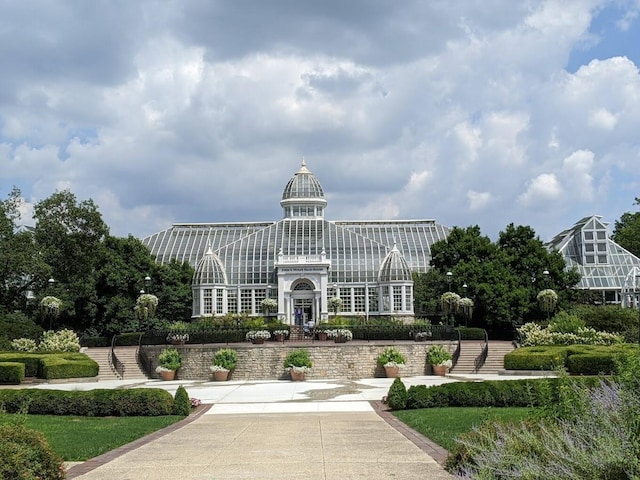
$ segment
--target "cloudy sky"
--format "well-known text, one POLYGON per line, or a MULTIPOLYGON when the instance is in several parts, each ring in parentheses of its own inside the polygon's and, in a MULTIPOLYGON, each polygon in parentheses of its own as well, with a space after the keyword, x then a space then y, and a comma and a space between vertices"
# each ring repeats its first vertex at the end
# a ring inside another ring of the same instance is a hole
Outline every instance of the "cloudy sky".
POLYGON ((498 0, 425 1, 351 0, 213 0, 29 1, 0 0, 0 198, 5 198, 14 185, 21 189, 26 202, 24 223, 32 223, 29 207, 58 190, 69 189, 81 200, 93 198, 114 235, 143 237, 179 222, 278 220, 283 215, 279 203, 283 188, 304 159, 326 189, 328 219, 432 219, 449 226, 477 225, 492 238, 509 223, 531 225, 544 241, 588 215, 599 214, 612 224, 624 211, 635 211, 634 199, 640 195, 640 0, 528 1, 498 0))

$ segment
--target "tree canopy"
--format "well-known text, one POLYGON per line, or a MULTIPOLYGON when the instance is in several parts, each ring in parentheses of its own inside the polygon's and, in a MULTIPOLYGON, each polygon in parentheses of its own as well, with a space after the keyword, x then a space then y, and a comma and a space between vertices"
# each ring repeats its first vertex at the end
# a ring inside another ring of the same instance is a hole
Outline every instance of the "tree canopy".
MULTIPOLYGON (((640 211, 632 213, 630 212, 625 212, 618 221, 615 222, 615 227, 611 238, 618 244, 633 254, 640 257, 640 211)), ((640 198, 635 198, 635 205, 640 207, 640 198)))

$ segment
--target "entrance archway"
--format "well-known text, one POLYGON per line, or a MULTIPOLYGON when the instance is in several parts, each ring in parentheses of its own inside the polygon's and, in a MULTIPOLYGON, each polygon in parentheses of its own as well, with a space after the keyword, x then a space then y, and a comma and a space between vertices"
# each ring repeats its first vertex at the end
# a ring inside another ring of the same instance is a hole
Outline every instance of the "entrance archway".
POLYGON ((314 309, 315 297, 313 284, 309 281, 305 279, 301 279, 292 285, 291 297, 293 304, 293 316, 294 324, 301 326, 310 321, 315 321, 314 309))

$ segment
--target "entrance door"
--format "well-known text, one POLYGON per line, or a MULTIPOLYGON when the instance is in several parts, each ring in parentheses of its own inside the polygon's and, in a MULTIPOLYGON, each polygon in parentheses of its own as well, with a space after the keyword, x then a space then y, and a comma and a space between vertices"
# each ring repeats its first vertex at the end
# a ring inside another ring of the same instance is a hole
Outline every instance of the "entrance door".
POLYGON ((305 324, 306 322, 314 320, 313 311, 313 298, 294 298, 294 318, 295 324, 301 326, 305 324))

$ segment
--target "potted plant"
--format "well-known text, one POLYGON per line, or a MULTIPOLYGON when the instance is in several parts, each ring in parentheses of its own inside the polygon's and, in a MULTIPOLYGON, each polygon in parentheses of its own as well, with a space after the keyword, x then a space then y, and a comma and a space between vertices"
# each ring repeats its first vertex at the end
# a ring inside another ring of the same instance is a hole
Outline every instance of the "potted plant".
POLYGON ((286 340, 290 333, 288 329, 278 329, 273 331, 273 336, 275 341, 279 342, 283 342, 286 340))
POLYGON ((173 380, 175 377, 175 371, 181 367, 181 354, 174 348, 170 347, 163 350, 158 357, 159 365, 156 369, 156 372, 161 374, 163 380, 173 380))
POLYGON ((433 373, 440 376, 445 376, 447 369, 452 367, 452 354, 442 345, 438 344, 430 347, 427 352, 427 361, 431 364, 433 373))
POLYGON ((379 355, 377 359, 378 365, 384 368, 387 378, 394 378, 398 377, 400 367, 405 365, 406 359, 396 347, 386 347, 379 355))
POLYGON ((353 336, 352 332, 348 329, 344 328, 335 329, 327 330, 327 334, 328 338, 333 339, 335 343, 344 343, 352 340, 353 336))
POLYGON ((283 363, 285 371, 290 373, 291 380, 296 381, 303 381, 305 378, 305 374, 310 371, 312 364, 307 350, 303 349, 296 349, 287 354, 283 363))
POLYGON ((169 327, 169 332, 167 336, 167 341, 174 345, 183 345, 190 339, 189 333, 187 333, 190 326, 187 322, 179 321, 172 323, 169 327))
POLYGON ((217 351, 214 355, 213 360, 213 364, 210 368, 214 375, 214 379, 217 381, 227 381, 230 370, 234 369, 237 363, 237 354, 235 350, 226 348, 217 351))
POLYGON ((263 344, 265 340, 269 339, 271 337, 271 333, 267 330, 252 330, 246 333, 246 340, 251 342, 255 344, 263 344))
POLYGON ((325 341, 329 338, 327 333, 328 329, 328 324, 326 323, 321 323, 315 328, 315 332, 316 336, 319 341, 325 341))

